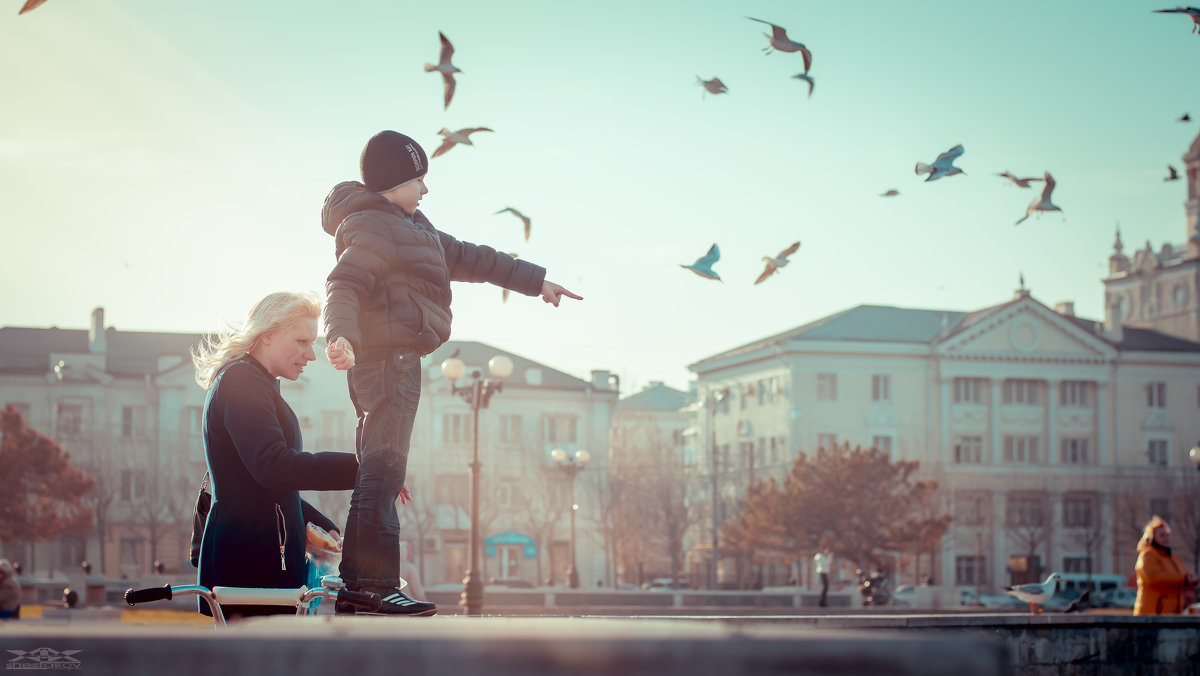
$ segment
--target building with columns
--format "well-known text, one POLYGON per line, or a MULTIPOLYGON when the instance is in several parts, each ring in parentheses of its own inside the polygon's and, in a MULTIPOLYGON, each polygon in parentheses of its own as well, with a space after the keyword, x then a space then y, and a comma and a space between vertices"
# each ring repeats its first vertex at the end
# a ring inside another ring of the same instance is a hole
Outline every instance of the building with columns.
POLYGON ((942 508, 955 518, 939 549, 923 561, 897 561, 906 582, 932 575, 938 584, 992 588, 1042 577, 1050 571, 1132 574, 1137 534, 1152 513, 1174 520, 1176 545, 1195 560, 1200 546, 1200 482, 1188 452, 1200 439, 1200 240, 1196 227, 1200 206, 1200 136, 1185 155, 1188 185, 1186 244, 1138 251, 1132 260, 1123 255, 1119 233, 1105 284, 1106 314, 1102 321, 1076 317, 1072 302, 1048 307, 1021 284, 1011 299, 970 312, 862 305, 690 364, 698 379, 701 440, 693 501, 711 516, 692 531, 695 549, 711 541, 713 527, 732 515, 747 486, 767 475, 782 476, 798 455, 837 443, 877 447, 900 459, 920 461, 922 475, 939 483, 942 508))

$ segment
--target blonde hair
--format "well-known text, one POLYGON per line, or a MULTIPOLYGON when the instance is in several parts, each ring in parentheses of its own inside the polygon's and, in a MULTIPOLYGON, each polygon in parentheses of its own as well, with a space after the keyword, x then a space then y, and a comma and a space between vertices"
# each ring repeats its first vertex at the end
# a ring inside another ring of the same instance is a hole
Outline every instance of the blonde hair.
POLYGON ((1160 516, 1154 515, 1144 528, 1142 536, 1137 545, 1137 551, 1142 552, 1151 548, 1154 538, 1154 533, 1160 528, 1167 528, 1169 531, 1169 526, 1160 516))
POLYGON ((319 319, 321 312, 321 301, 315 294, 286 292, 276 292, 266 296, 253 306, 240 327, 229 327, 214 337, 208 337, 192 351, 196 382, 204 389, 208 389, 219 371, 227 364, 251 351, 261 336, 268 332, 283 329, 300 320, 319 319))

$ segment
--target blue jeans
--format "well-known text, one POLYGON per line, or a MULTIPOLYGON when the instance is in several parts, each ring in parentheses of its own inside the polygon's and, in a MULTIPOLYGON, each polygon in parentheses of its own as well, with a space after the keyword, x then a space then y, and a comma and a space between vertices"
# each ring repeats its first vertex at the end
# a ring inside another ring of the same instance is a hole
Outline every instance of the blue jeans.
POLYGON ((405 483, 410 443, 421 391, 421 370, 419 354, 397 352, 363 355, 348 373, 351 398, 358 416, 356 435, 356 452, 360 465, 345 528, 340 575, 353 588, 395 586, 399 578, 399 523, 396 501, 405 483))

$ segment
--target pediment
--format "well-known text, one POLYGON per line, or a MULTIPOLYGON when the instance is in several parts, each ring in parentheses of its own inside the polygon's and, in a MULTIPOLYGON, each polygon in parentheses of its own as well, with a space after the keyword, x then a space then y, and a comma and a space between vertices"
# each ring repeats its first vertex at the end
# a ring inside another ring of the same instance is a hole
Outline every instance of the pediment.
POLYGON ((1019 361, 1100 362, 1115 358, 1117 350, 1105 341, 1031 298, 1025 299, 999 307, 990 313, 978 318, 938 343, 935 348, 939 356, 953 358, 1019 361))

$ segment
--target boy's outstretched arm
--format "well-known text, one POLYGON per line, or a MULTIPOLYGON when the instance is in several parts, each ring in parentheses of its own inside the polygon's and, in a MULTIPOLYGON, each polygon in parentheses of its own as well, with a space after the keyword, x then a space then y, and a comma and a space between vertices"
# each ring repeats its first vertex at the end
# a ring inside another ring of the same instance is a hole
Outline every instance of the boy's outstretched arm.
POLYGON ((541 296, 546 303, 550 303, 557 307, 561 301, 561 297, 564 296, 582 301, 583 297, 575 294, 555 283, 545 280, 542 285, 541 292, 541 296))

